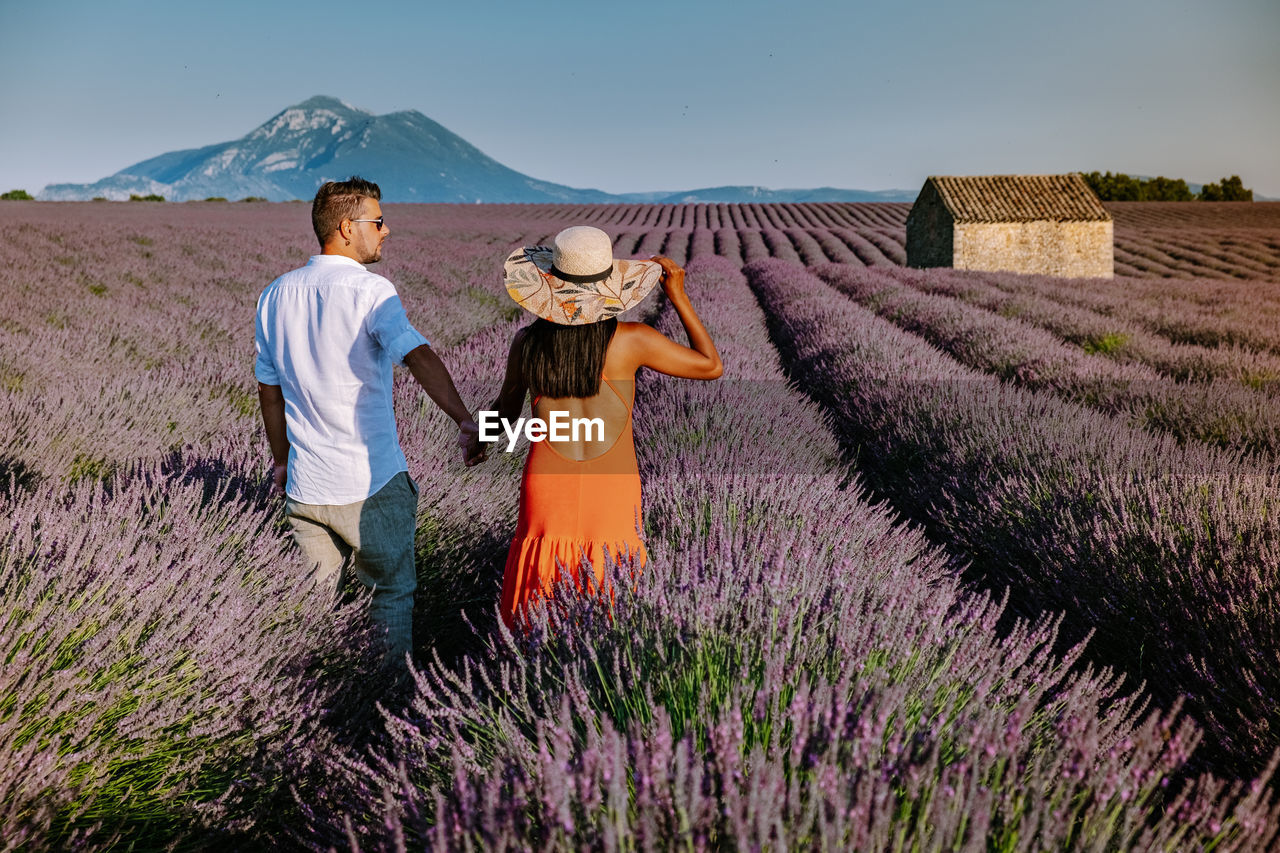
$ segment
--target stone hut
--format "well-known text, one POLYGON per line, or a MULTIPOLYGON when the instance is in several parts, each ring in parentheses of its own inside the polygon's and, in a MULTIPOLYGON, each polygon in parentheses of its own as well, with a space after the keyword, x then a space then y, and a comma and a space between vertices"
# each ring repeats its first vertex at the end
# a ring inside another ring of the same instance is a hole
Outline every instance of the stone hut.
POLYGON ((1079 173, 1061 175, 932 176, 927 179, 907 217, 907 266, 1017 272, 1068 277, 1113 277, 1113 219, 1079 173))

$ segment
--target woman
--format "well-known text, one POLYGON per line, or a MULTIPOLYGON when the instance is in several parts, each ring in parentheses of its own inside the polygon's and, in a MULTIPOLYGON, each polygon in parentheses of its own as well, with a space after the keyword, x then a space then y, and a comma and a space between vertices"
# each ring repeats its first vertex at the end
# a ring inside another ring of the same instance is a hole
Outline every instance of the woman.
POLYGON ((640 535, 641 489, 633 441, 631 416, 636 371, 644 366, 672 376, 710 380, 722 374, 720 356, 683 290, 684 270, 665 256, 650 261, 614 260, 609 235, 590 226, 575 226, 558 233, 552 247, 528 247, 515 251, 504 264, 508 293, 519 305, 540 318, 517 333, 511 346, 503 386, 495 405, 501 418, 514 424, 528 393, 532 392, 531 415, 544 421, 593 422, 593 427, 566 434, 567 440, 532 441, 522 477, 518 523, 505 568, 500 612, 508 627, 516 627, 528 605, 549 594, 564 568, 582 589, 579 567, 589 561, 597 588, 603 587, 606 552, 616 561, 644 563, 645 551, 640 535), (616 315, 639 303, 659 282, 683 324, 691 346, 675 343, 647 324, 617 321, 616 315))

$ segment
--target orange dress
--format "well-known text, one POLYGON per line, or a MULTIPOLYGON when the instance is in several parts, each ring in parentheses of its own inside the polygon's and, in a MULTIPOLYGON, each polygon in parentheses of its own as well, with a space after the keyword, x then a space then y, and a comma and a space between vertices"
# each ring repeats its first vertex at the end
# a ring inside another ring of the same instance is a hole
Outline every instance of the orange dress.
POLYGON ((554 584, 566 568, 580 590, 585 586, 579 572, 583 556, 592 564, 598 589, 604 582, 606 548, 616 561, 633 554, 637 566, 644 564, 646 553, 639 532, 641 517, 641 490, 632 431, 631 406, 606 377, 601 385, 607 385, 627 408, 627 421, 619 437, 603 454, 579 461, 560 454, 548 440, 531 442, 522 477, 518 521, 505 566, 501 604, 502 619, 512 629, 525 605, 551 595, 554 584))

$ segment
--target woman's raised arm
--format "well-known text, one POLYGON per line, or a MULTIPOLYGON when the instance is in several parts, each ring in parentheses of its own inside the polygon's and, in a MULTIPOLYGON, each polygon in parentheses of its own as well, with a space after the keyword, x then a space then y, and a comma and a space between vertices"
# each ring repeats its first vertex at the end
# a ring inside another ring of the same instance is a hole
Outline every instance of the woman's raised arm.
POLYGON ((636 366, 645 366, 665 374, 684 378, 711 380, 719 378, 723 371, 722 363, 711 337, 698 317, 684 289, 684 270, 670 259, 662 256, 654 256, 653 260, 660 264, 664 271, 661 281, 664 291, 680 319, 691 344, 686 346, 671 340, 650 326, 636 323, 626 323, 626 344, 632 355, 631 359, 636 366))

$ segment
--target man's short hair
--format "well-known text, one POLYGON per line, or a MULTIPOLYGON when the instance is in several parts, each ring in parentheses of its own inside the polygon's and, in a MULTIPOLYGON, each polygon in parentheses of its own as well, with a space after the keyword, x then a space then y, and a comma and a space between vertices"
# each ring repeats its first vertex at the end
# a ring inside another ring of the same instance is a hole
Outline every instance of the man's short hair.
POLYGON ((348 180, 339 182, 328 181, 318 189, 313 202, 312 211, 313 228, 322 248, 328 239, 338 228, 344 219, 354 219, 358 217, 364 199, 368 198, 381 201, 381 191, 377 184, 363 179, 357 176, 351 176, 348 180))

